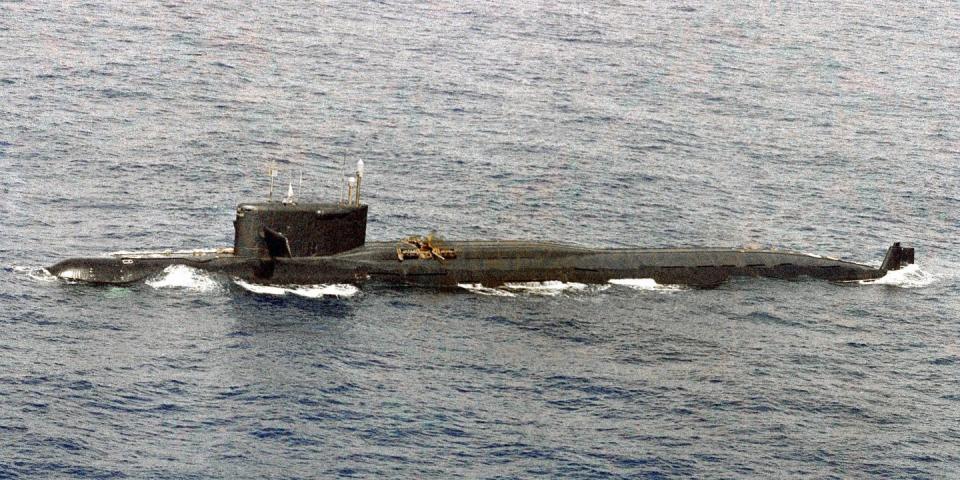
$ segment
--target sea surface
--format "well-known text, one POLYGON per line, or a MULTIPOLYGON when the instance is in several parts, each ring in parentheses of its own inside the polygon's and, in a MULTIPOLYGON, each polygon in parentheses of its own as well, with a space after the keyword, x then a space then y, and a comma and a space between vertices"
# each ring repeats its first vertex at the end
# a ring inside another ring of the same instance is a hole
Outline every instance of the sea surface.
POLYGON ((249 2, 221 1, 0 2, 0 478, 869 478, 959 478, 960 464, 960 8, 956 2, 621 2, 612 1, 494 2, 249 2), (916 248, 919 265, 869 285, 751 279, 699 291, 642 281, 600 286, 557 284, 449 292, 322 285, 268 290, 182 268, 122 289, 70 284, 49 277, 42 268, 65 258, 122 250, 211 248, 231 245, 235 204, 268 196, 267 163, 278 162, 277 192, 292 184, 301 198, 338 199, 343 178, 359 157, 365 161, 364 198, 370 206, 369 239, 390 240, 434 230, 449 239, 545 239, 600 246, 759 246, 804 251, 876 265, 894 240, 916 248))

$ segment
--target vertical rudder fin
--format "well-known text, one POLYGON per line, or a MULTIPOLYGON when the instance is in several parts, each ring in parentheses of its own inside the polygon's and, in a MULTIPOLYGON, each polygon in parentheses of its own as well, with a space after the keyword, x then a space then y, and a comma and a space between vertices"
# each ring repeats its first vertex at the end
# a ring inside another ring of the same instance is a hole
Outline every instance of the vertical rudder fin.
POLYGON ((881 270, 898 270, 906 266, 914 263, 915 251, 913 247, 902 247, 900 242, 895 242, 887 251, 883 262, 881 266, 881 270))

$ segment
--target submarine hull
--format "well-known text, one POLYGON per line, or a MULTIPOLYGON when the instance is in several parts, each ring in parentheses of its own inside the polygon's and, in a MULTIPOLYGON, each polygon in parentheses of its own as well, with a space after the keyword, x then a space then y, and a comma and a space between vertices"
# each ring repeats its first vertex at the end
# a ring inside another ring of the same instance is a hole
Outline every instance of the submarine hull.
POLYGON ((913 261, 913 250, 894 244, 880 268, 825 257, 785 251, 711 248, 665 249, 594 249, 557 243, 510 241, 444 242, 444 250, 436 254, 427 251, 421 257, 407 258, 395 242, 373 242, 333 255, 298 257, 268 256, 250 257, 221 252, 182 254, 147 254, 125 253, 102 257, 65 260, 47 269, 54 275, 70 280, 104 284, 129 284, 158 275, 171 265, 183 265, 244 280, 252 283, 285 285, 342 283, 434 287, 454 287, 460 284, 480 284, 490 287, 516 282, 555 281, 587 283, 605 283, 612 279, 651 278, 659 283, 708 287, 717 285, 733 277, 765 277, 787 279, 806 277, 831 281, 852 281, 878 278, 913 261))

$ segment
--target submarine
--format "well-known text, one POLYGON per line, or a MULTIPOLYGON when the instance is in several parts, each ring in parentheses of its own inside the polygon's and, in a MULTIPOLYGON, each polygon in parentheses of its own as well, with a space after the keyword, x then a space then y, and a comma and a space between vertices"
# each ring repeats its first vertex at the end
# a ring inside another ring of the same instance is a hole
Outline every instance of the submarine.
POLYGON ((361 203, 360 187, 365 168, 361 159, 340 200, 332 203, 301 203, 295 200, 291 183, 285 198, 273 201, 273 171, 268 201, 241 203, 236 208, 234 246, 217 249, 174 252, 117 252, 99 257, 66 259, 48 268, 49 273, 62 279, 97 284, 129 284, 151 278, 172 265, 182 265, 255 284, 288 285, 343 284, 455 288, 466 284, 493 288, 512 283, 557 281, 594 284, 626 279, 653 279, 656 283, 711 288, 733 277, 763 277, 783 279, 813 278, 836 282, 871 280, 914 263, 914 249, 893 243, 879 267, 799 252, 734 248, 592 248, 572 244, 543 241, 444 241, 434 235, 413 236, 394 241, 366 241, 368 206, 361 203))

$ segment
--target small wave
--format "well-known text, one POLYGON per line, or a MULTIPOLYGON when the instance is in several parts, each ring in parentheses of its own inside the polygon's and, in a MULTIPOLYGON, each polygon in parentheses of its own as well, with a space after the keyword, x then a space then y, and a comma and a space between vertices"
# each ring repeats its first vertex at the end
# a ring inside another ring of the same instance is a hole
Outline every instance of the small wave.
POLYGON ((486 287, 481 284, 458 284, 458 287, 462 288, 476 294, 488 296, 515 297, 514 293, 502 289, 486 287))
POLYGON ((149 286, 156 289, 175 288, 180 289, 184 289, 197 292, 208 292, 218 288, 219 284, 213 277, 206 273, 197 269, 183 265, 170 265, 163 270, 163 272, 154 278, 145 282, 149 286))
POLYGON ((895 286, 903 288, 922 288, 930 285, 937 280, 936 276, 923 270, 916 264, 911 264, 901 269, 888 271, 885 276, 878 279, 857 281, 864 285, 886 285, 895 286))
POLYGON ((550 281, 545 281, 541 282, 527 282, 507 283, 503 285, 504 289, 539 295, 554 296, 558 295, 566 291, 579 291, 587 288, 587 284, 572 282, 550 281))
POLYGON ((625 279, 613 279, 609 280, 610 284, 628 287, 637 290, 667 292, 673 292, 683 290, 683 287, 679 285, 665 284, 659 284, 652 278, 629 278, 625 279))
POLYGON ((288 291, 283 288, 274 286, 251 284, 235 278, 233 279, 234 283, 248 291, 256 294, 275 295, 285 295, 288 291))
POLYGON ((306 285, 279 286, 252 284, 234 277, 233 282, 242 288, 250 292, 263 295, 271 295, 282 296, 287 294, 291 294, 308 298, 318 298, 331 296, 341 298, 346 298, 351 297, 360 292, 356 286, 348 284, 328 284, 306 285))
POLYGON ((309 298, 318 298, 328 296, 333 296, 341 298, 351 297, 357 294, 359 290, 356 286, 348 284, 332 284, 330 285, 316 285, 295 287, 290 290, 293 294, 309 298))
POLYGON ((574 291, 579 292, 590 290, 598 292, 603 291, 609 286, 605 285, 589 285, 581 283, 572 282, 550 281, 545 281, 541 282, 516 282, 506 283, 497 288, 487 287, 481 284, 458 284, 459 287, 476 294, 488 296, 511 297, 515 297, 519 294, 524 294, 550 296, 556 296, 562 293, 574 291))
POLYGON ((25 275, 34 281, 43 282, 52 282, 57 280, 57 277, 51 274, 47 269, 42 267, 22 266, 14 266, 10 269, 16 273, 25 275))

